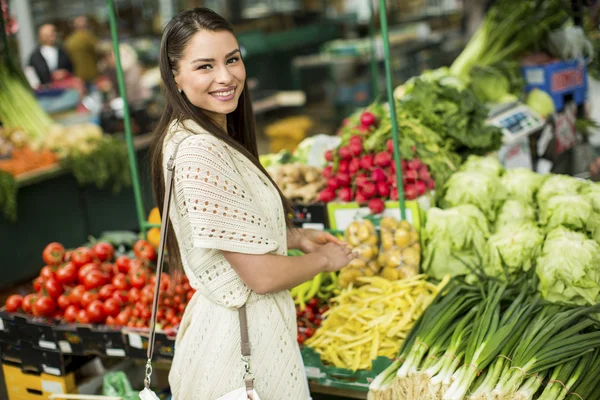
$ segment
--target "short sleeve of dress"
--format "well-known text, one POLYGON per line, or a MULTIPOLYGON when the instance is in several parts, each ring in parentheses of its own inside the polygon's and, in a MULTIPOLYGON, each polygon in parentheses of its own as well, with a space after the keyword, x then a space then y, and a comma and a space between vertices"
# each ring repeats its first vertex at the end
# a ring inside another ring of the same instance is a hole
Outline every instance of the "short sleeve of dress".
POLYGON ((175 200, 180 211, 186 213, 193 234, 192 243, 194 248, 203 248, 250 254, 265 254, 275 251, 279 246, 276 234, 271 227, 269 216, 265 215, 260 206, 260 199, 254 199, 250 195, 243 177, 244 171, 238 171, 234 165, 229 147, 210 135, 202 134, 188 137, 179 145, 175 161, 175 200))

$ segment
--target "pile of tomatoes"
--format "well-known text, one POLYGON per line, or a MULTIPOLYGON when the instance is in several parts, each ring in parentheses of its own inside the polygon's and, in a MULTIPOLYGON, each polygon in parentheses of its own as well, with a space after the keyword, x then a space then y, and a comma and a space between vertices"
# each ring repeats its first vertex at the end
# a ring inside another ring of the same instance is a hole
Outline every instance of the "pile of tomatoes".
POLYGON ((321 324, 323 318, 323 314, 328 310, 327 304, 316 297, 306 303, 306 307, 302 310, 300 306, 296 306, 297 328, 298 326, 297 339, 298 342, 301 346, 307 338, 308 339, 314 335, 316 330, 321 324))
MULTIPOLYGON (((133 247, 135 258, 122 255, 115 258, 115 249, 110 243, 99 242, 90 247, 81 247, 69 252, 59 243, 51 243, 47 245, 42 254, 46 266, 42 268, 39 275, 33 282, 34 292, 23 296, 16 294, 9 297, 6 302, 6 312, 23 312, 34 316, 52 318, 70 323, 87 323, 144 328, 149 326, 156 279, 156 275, 153 268, 157 256, 155 248, 146 240, 138 240, 133 247)), ((160 283, 159 309, 157 313, 157 321, 162 329, 169 330, 179 324, 185 308, 194 292, 184 274, 176 279, 163 272, 160 283)))

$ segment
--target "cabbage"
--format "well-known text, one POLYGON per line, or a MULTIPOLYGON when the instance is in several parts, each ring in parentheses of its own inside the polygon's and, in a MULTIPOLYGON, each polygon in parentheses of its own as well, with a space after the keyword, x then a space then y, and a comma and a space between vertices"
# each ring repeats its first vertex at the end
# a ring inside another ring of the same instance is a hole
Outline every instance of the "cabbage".
POLYGON ((549 233, 544 244, 541 256, 537 259, 536 272, 540 280, 538 290, 544 298, 550 301, 572 303, 581 305, 588 304, 597 304, 600 300, 600 245, 595 241, 587 238, 584 234, 571 231, 563 227, 558 227, 549 233))
POLYGON ((503 98, 509 93, 510 87, 510 83, 506 76, 497 68, 490 66, 475 66, 469 72, 471 89, 475 94, 479 100, 483 102, 500 103, 503 98))
POLYGON ((486 272, 490 275, 504 278, 505 274, 502 260, 508 271, 509 278, 515 278, 519 272, 529 270, 533 262, 538 256, 542 246, 544 236, 540 229, 533 223, 528 223, 505 225, 501 230, 490 237, 488 241, 488 249, 487 253, 488 257, 485 264, 486 272))
POLYGON ((488 174, 490 173, 475 171, 459 171, 451 176, 445 186, 446 190, 444 200, 448 206, 453 207, 458 205, 469 204, 473 205, 479 208, 491 222, 495 219, 497 207, 504 198, 504 192, 498 177, 488 174))
POLYGON ((465 262, 474 268, 481 264, 486 256, 486 243, 490 233, 487 219, 479 209, 471 205, 462 205, 444 210, 437 208, 432 208, 427 211, 427 221, 422 233, 425 246, 425 252, 423 265, 423 270, 432 277, 440 279, 449 274, 453 276, 469 274, 470 271, 465 262))
POLYGON ((547 201, 553 196, 563 194, 573 194, 577 193, 584 183, 580 180, 566 175, 551 175, 544 180, 538 191, 537 196, 538 203, 543 203, 547 201))
POLYGON ((536 211, 532 205, 516 200, 507 200, 501 207, 496 218, 495 227, 497 231, 508 225, 521 224, 525 222, 529 222, 533 223, 536 222, 536 211))
POLYGON ((534 88, 527 96, 525 103, 529 107, 540 115, 544 118, 547 118, 553 115, 556 111, 554 103, 551 96, 546 92, 536 88, 534 88))
POLYGON ((508 198, 519 200, 523 202, 533 204, 535 201, 535 195, 539 188, 543 180, 542 176, 526 168, 508 169, 501 178, 501 182, 507 193, 508 198))
POLYGON ((485 157, 470 155, 460 169, 462 171, 472 171, 483 172, 492 176, 500 176, 504 170, 497 158, 491 157, 485 157))
POLYGON ((584 196, 589 200, 593 210, 592 214, 590 218, 587 223, 587 230, 596 241, 600 243, 600 185, 591 181, 585 184, 584 184, 580 192, 584 196))
POLYGON ((586 229, 593 212, 593 209, 589 200, 586 196, 575 194, 564 194, 552 197, 546 202, 540 204, 540 224, 544 226, 549 230, 562 225, 570 228, 576 230, 586 229))

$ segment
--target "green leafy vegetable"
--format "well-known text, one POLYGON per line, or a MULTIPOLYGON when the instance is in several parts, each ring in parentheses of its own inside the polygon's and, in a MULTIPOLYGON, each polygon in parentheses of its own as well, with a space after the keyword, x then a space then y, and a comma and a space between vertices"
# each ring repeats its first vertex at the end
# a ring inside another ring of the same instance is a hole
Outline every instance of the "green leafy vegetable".
POLYGON ((532 205, 516 200, 508 200, 504 202, 499 211, 495 221, 495 227, 497 232, 505 227, 516 224, 518 225, 524 223, 536 223, 536 210, 532 205))
POLYGON ((540 224, 544 226, 549 230, 562 225, 575 230, 581 230, 586 229, 589 220, 592 216, 593 209, 589 200, 586 196, 575 194, 566 194, 562 195, 557 195, 540 204, 540 224))
POLYGON ((542 176, 526 168, 508 169, 501 178, 501 182, 507 193, 508 198, 515 199, 526 203, 533 204, 535 203, 535 196, 543 180, 542 176))
POLYGON ((543 117, 547 118, 551 116, 555 113, 556 109, 552 97, 546 92, 536 88, 535 88, 529 92, 525 101, 526 105, 539 114, 543 117))
POLYGON ((480 101, 494 103, 502 103, 510 91, 510 83, 509 81, 500 70, 490 66, 475 66, 470 72, 470 87, 480 101))
POLYGON ((451 176, 446 185, 445 190, 444 202, 450 207, 465 204, 470 204, 479 208, 490 221, 494 221, 496 216, 496 211, 505 197, 505 194, 498 177, 492 176, 484 172, 474 171, 459 171, 451 176))
POLYGON ((582 181, 572 177, 564 175, 551 175, 546 178, 540 187, 537 196, 538 203, 542 204, 548 201, 552 196, 563 194, 576 194, 583 185, 582 181))
POLYGON ((476 171, 485 173, 493 177, 499 177, 503 173, 504 169, 500 163, 497 158, 491 156, 485 157, 471 155, 467 157, 467 158, 464 164, 461 166, 460 170, 465 171, 476 171))

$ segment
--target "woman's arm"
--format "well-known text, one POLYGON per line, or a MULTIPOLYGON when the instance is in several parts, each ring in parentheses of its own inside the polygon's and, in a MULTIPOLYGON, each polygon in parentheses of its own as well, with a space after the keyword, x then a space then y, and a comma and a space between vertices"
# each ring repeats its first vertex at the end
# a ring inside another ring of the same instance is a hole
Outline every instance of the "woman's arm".
POLYGON ((326 271, 337 271, 349 263, 355 256, 349 247, 328 243, 315 252, 303 256, 291 257, 270 254, 260 255, 253 255, 223 251, 223 255, 247 286, 258 294, 264 294, 289 289, 309 280, 319 273, 326 271))
POLYGON ((339 245, 346 246, 346 243, 327 232, 313 229, 305 229, 300 228, 296 229, 287 229, 287 245, 288 249, 296 249, 306 253, 311 253, 317 251, 324 245, 328 243, 334 243, 339 245))

